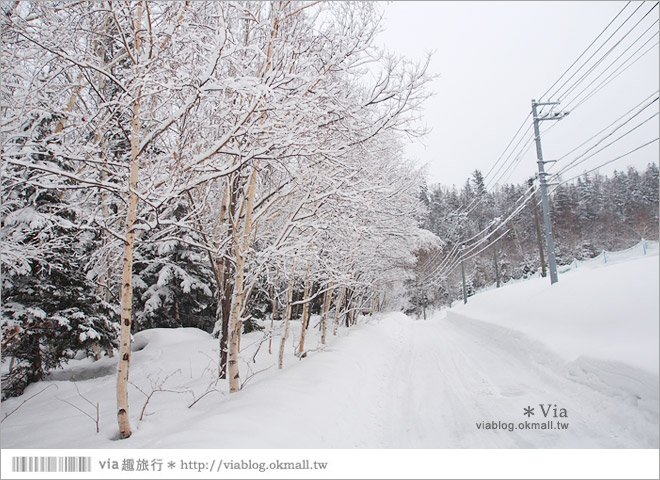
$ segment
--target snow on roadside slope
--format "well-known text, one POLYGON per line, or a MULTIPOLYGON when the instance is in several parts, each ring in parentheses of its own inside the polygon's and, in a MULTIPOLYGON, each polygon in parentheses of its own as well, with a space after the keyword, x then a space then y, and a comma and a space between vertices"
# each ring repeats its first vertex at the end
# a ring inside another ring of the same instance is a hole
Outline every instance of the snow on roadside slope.
MULTIPOLYGON (((312 352, 302 361, 293 356, 292 348, 300 337, 300 325, 294 321, 283 372, 275 369, 279 340, 273 342, 273 355, 268 354, 267 342, 261 344, 261 333, 243 335, 243 357, 249 361, 259 346, 258 361, 250 367, 252 371, 267 370, 253 377, 244 390, 229 396, 225 379, 215 385, 218 341, 198 329, 152 329, 135 335, 130 378, 131 421, 135 431, 129 439, 116 441, 115 381, 116 359, 71 361, 68 367, 52 375, 50 380, 31 385, 23 396, 2 402, 2 414, 9 413, 25 399, 48 387, 10 416, 2 425, 2 443, 5 448, 168 448, 322 448, 343 445, 347 448, 373 446, 373 437, 370 411, 375 397, 380 401, 388 394, 382 390, 383 375, 394 370, 396 357, 392 355, 404 343, 406 328, 413 320, 396 312, 376 321, 368 321, 333 338, 324 351, 312 352), (100 402, 100 433, 96 435, 94 422, 69 404, 75 405, 95 416, 94 410, 78 393, 76 389, 93 403, 100 402), (148 394, 157 386, 168 391, 156 392, 146 407, 143 420, 139 420, 146 398, 136 387, 148 394), (202 398, 194 407, 187 408, 193 401, 202 398), (310 428, 315 434, 310 440, 310 428), (202 397, 210 387, 211 393, 202 397)), ((318 334, 306 340, 318 348, 318 334)), ((249 375, 245 362, 242 366, 243 379, 249 375)), ((391 378, 390 382, 405 382, 406 378, 391 378)))
POLYGON ((561 275, 557 284, 551 286, 548 278, 539 278, 488 291, 470 298, 467 304, 457 303, 451 310, 451 314, 458 314, 522 332, 531 338, 540 341, 569 361, 582 357, 623 363, 644 370, 657 376, 659 367, 659 286, 660 270, 657 253, 619 263, 589 268, 579 268, 561 275))
MULTIPOLYGON (((547 279, 512 285, 470 299, 468 305, 441 312, 428 321, 415 321, 398 312, 363 320, 357 327, 342 331, 324 350, 313 351, 302 361, 291 354, 301 329, 296 321, 283 372, 271 367, 276 361, 259 332, 243 336, 242 379, 249 377, 248 365, 254 371, 268 369, 254 376, 243 391, 229 396, 225 380, 190 408, 212 385, 217 366, 217 340, 197 329, 153 330, 137 334, 131 368, 131 418, 135 433, 128 440, 116 441, 115 395, 115 359, 75 361, 48 380, 31 386, 23 396, 2 403, 2 414, 9 413, 28 397, 49 387, 20 408, 2 424, 2 443, 5 448, 474 448, 658 448, 658 376, 637 363, 657 355, 658 339, 646 343, 644 327, 618 330, 615 314, 599 329, 582 328, 579 322, 591 322, 591 317, 576 309, 559 309, 563 305, 573 305, 599 281, 584 270, 560 276, 560 283, 551 287, 547 279), (568 410, 569 430, 478 429, 479 422, 505 422, 512 424, 527 420, 522 409, 542 403, 568 410), (561 332, 529 322, 528 309, 538 306, 542 292, 556 300, 570 348, 561 345, 561 332), (612 334, 626 330, 629 341, 650 351, 625 356, 611 345, 612 334), (76 386, 85 397, 100 404, 100 433, 96 433, 94 422, 71 406, 75 405, 94 415, 93 408, 78 395, 76 386), (157 391, 146 406, 144 420, 139 420, 146 398, 136 387, 148 393, 159 384, 164 391, 157 391)), ((608 302, 629 306, 638 302, 646 304, 638 310, 652 313, 657 306, 657 289, 652 297, 637 297, 638 286, 629 283, 627 274, 642 283, 657 281, 658 273, 643 262, 630 262, 629 271, 609 266, 598 270, 603 284, 610 287, 608 302)), ((309 347, 318 348, 318 335, 308 336, 309 347)))

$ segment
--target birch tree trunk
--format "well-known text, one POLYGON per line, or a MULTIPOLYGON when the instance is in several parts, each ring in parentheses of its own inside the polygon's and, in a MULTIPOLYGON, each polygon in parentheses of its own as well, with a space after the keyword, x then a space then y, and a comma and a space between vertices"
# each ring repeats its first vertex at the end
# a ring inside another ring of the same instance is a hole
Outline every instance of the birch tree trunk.
POLYGON ((327 319, 329 312, 332 297, 333 289, 333 284, 331 281, 329 288, 326 292, 325 296, 324 303, 322 318, 322 336, 321 341, 324 346, 326 344, 327 330, 327 319))
MULTIPOLYGON (((120 438, 124 439, 130 437, 132 433, 129 416, 128 391, 128 384, 131 347, 131 330, 133 297, 132 274, 135 234, 134 227, 137 218, 139 161, 140 107, 141 87, 135 98, 133 109, 131 147, 131 158, 129 188, 129 196, 126 225, 126 234, 124 246, 121 292, 120 339, 117 379, 117 414, 120 438)), ((137 12, 137 25, 142 25, 142 4, 139 4, 137 12)), ((135 50, 139 50, 140 38, 137 34, 135 40, 135 50)))
POLYGON ((337 303, 334 320, 333 332, 333 336, 336 336, 338 331, 338 327, 339 315, 340 311, 346 292, 346 287, 343 287, 339 298, 337 302, 337 303))
POLYGON ((277 313, 278 308, 277 287, 276 289, 277 279, 279 274, 279 270, 277 270, 275 276, 274 282, 271 289, 272 305, 272 310, 270 330, 269 339, 269 354, 272 354, 272 340, 274 324, 274 320, 277 313))
POLYGON ((229 379, 230 393, 234 393, 240 390, 240 380, 238 364, 239 354, 239 341, 242 324, 240 317, 243 309, 247 291, 244 287, 245 263, 248 252, 252 230, 252 222, 258 170, 258 163, 254 168, 250 178, 248 187, 243 238, 239 239, 239 232, 237 228, 234 237, 236 260, 236 272, 232 298, 229 334, 230 334, 227 368, 229 379))
MULTIPOLYGON (((220 327, 219 342, 220 354, 218 376, 221 380, 227 378, 227 370, 229 334, 229 319, 231 311, 231 301, 233 294, 233 289, 230 276, 232 266, 229 258, 225 255, 219 263, 221 272, 221 276, 219 290, 220 327)), ((228 234, 231 236, 235 235, 231 218, 234 218, 236 207, 236 192, 238 188, 238 175, 233 175, 228 178, 226 195, 223 199, 220 222, 222 224, 226 215, 228 222, 228 234)))
POLYGON ((302 324, 301 338, 299 348, 299 354, 302 358, 304 354, 304 347, 306 336, 306 332, 309 320, 308 317, 310 309, 310 302, 308 301, 310 290, 310 283, 309 274, 310 276, 311 262, 308 266, 306 276, 304 292, 304 300, 305 302, 303 308, 302 320, 301 324, 302 324))
POLYGON ((117 401, 119 430, 121 438, 128 438, 132 434, 128 413, 128 392, 127 388, 129 373, 131 338, 132 305, 133 301, 132 273, 135 233, 133 229, 136 221, 138 197, 137 192, 139 165, 139 159, 137 155, 138 147, 138 138, 140 126, 139 117, 139 96, 134 106, 132 141, 132 153, 130 177, 130 190, 126 226, 126 237, 124 246, 121 294, 120 339, 117 384, 117 401))
POLYGON ((290 332, 290 321, 292 309, 291 305, 293 297, 294 278, 295 270, 295 263, 292 269, 291 278, 289 284, 288 298, 284 321, 285 321, 285 330, 281 342, 279 351, 278 368, 281 369, 283 368, 283 360, 286 343, 290 332))
POLYGON ((350 324, 351 312, 351 308, 353 301, 354 292, 351 288, 347 293, 345 300, 345 304, 344 317, 343 319, 345 327, 349 328, 350 324))
POLYGON ((360 295, 358 300, 355 305, 355 309, 356 309, 353 314, 353 325, 357 325, 359 318, 360 312, 363 311, 363 304, 365 295, 365 291, 362 291, 360 295))

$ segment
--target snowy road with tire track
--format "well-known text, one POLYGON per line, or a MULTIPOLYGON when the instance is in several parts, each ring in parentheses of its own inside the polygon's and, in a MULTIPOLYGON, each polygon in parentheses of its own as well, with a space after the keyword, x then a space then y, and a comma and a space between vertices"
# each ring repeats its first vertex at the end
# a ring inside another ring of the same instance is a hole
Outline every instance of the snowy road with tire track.
POLYGON ((399 361, 394 362, 389 373, 382 372, 387 387, 378 394, 389 399, 387 408, 382 412, 383 430, 379 447, 412 448, 535 448, 588 448, 657 447, 657 378, 629 369, 630 374, 646 380, 646 384, 639 380, 638 391, 628 391, 611 386, 606 392, 593 388, 603 382, 600 370, 566 363, 542 346, 513 331, 450 313, 447 317, 437 317, 425 322, 396 318, 401 330, 391 344, 399 361), (525 422, 546 422, 550 420, 569 423, 568 430, 519 430, 518 425, 525 422), (478 429, 476 425, 481 422, 507 424, 507 429, 478 429), (554 418, 553 411, 555 407, 566 410, 567 418, 554 418), (526 418, 523 413, 527 406, 535 407, 535 416, 526 418), (550 409, 546 419, 538 404, 550 409), (649 397, 639 399, 641 391, 649 397), (511 423, 516 428, 512 431, 507 430, 511 423))
POLYGON ((311 327, 308 335, 309 355, 301 361, 292 354, 300 335, 300 322, 293 322, 283 371, 276 369, 277 355, 269 355, 260 331, 243 335, 242 380, 258 372, 239 393, 228 395, 225 381, 214 386, 214 369, 217 364, 217 340, 198 329, 157 329, 136 333, 131 368, 130 414, 135 430, 131 438, 116 442, 115 381, 116 358, 76 360, 46 381, 31 385, 25 395, 2 402, 3 413, 15 411, 2 425, 2 443, 5 448, 552 448, 658 448, 658 256, 564 276, 552 289, 546 281, 527 281, 473 297, 467 305, 460 304, 432 315, 428 320, 415 320, 401 313, 387 313, 365 318, 321 347, 317 330, 311 327), (100 433, 94 433, 93 422, 71 406, 86 407, 81 395, 100 406, 100 433), (519 429, 520 424, 551 422, 553 429, 519 429), (145 396, 155 388, 162 388, 145 405, 145 396), (539 298, 552 300, 538 310, 539 298), (524 416, 525 409, 534 408, 534 416, 524 416), (566 429, 556 429, 559 421, 569 424, 566 429), (26 404, 20 402, 36 393, 26 404))

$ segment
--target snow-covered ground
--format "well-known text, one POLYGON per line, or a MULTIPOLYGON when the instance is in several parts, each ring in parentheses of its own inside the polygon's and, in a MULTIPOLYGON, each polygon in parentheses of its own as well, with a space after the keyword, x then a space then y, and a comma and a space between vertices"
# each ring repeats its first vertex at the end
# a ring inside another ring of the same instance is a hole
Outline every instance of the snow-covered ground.
POLYGON ((480 294, 422 321, 395 312, 362 319, 358 326, 341 331, 322 349, 315 330, 308 338, 309 355, 301 361, 293 355, 293 346, 299 341, 300 325, 295 323, 283 371, 276 370, 277 336, 270 355, 262 333, 246 334, 242 340, 242 379, 249 379, 243 391, 230 396, 224 381, 214 384, 217 367, 217 340, 197 329, 153 330, 136 334, 131 367, 130 410, 134 434, 125 441, 116 441, 115 382, 116 359, 75 360, 49 380, 30 386, 23 396, 3 402, 2 445, 6 448, 525 448, 658 448, 658 343, 658 286, 659 272, 657 251, 644 256, 577 269, 561 275, 559 283, 550 287, 548 279, 532 279, 480 294), (100 433, 96 433, 96 405, 98 401, 100 433))

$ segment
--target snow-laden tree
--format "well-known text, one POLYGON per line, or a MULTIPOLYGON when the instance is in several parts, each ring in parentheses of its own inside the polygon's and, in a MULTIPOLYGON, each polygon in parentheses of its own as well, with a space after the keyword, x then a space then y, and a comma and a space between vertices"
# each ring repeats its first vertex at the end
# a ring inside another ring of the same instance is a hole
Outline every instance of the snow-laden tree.
MULTIPOLYGON (((183 145, 188 118, 203 98, 213 94, 203 88, 216 73, 220 59, 225 53, 225 30, 206 27, 208 5, 194 3, 65 2, 56 4, 20 4, 6 19, 5 34, 13 40, 6 47, 14 52, 24 47, 30 63, 22 73, 21 87, 26 89, 25 98, 35 95, 44 103, 40 106, 33 100, 25 106, 16 101, 17 113, 9 112, 8 118, 23 118, 43 112, 58 119, 59 123, 34 146, 14 141, 19 131, 15 122, 12 126, 9 143, 14 150, 6 162, 14 168, 40 172, 60 184, 66 180, 81 192, 83 188, 94 190, 95 198, 85 197, 88 217, 108 234, 106 252, 98 258, 113 259, 121 251, 122 277, 119 292, 121 316, 120 366, 118 376, 118 405, 121 435, 129 437, 127 394, 128 366, 130 358, 130 329, 132 318, 132 268, 134 244, 137 233, 159 225, 159 213, 198 177, 193 167, 206 158, 192 158, 195 144, 183 145), (29 148, 48 149, 54 157, 72 162, 72 169, 35 162, 29 148), (42 76, 51 77, 60 90, 40 88, 34 80, 42 76)), ((96 266, 103 283, 108 284, 111 273, 107 268, 96 266)))
MULTIPOLYGON (((134 330, 140 330, 159 327, 173 328, 178 327, 196 327, 210 332, 215 322, 216 301, 213 292, 214 279, 207 254, 203 249, 195 246, 203 243, 199 234, 192 229, 168 230, 167 236, 163 238, 160 234, 160 228, 154 228, 144 234, 136 248, 133 273, 135 293, 134 297, 135 317, 134 330)), ((189 210, 188 202, 182 197, 179 202, 174 204, 163 213, 162 218, 177 221, 184 219, 189 210)))
POLYGON ((58 155, 62 145, 61 136, 70 107, 66 100, 71 89, 60 70, 48 63, 45 53, 36 49, 17 32, 10 28, 11 8, 3 19, 1 72, 2 118, 2 212, 0 227, 2 238, 1 264, 2 268, 2 360, 10 359, 9 373, 3 380, 3 396, 19 394, 28 383, 41 379, 49 370, 62 364, 80 350, 96 356, 100 348, 110 352, 116 344, 115 312, 100 296, 94 283, 86 275, 86 259, 98 243, 98 232, 86 225, 84 210, 80 208, 80 195, 67 177, 74 174, 78 166, 75 160, 58 155))
MULTIPOLYGON (((96 239, 93 248, 81 256, 96 294, 121 306, 117 390, 120 438, 131 436, 127 387, 130 358, 130 335, 136 302, 145 321, 162 311, 181 312, 182 296, 195 292, 191 315, 211 306, 209 278, 213 276, 221 350, 220 375, 227 375, 232 393, 241 387, 238 369, 240 336, 255 286, 280 296, 288 317, 299 305, 308 319, 312 300, 323 295, 326 320, 351 324, 367 305, 381 305, 387 283, 404 276, 419 238, 419 174, 401 160, 397 143, 403 135, 414 136, 422 132, 414 121, 427 94, 426 64, 414 65, 374 48, 373 41, 378 28, 378 6, 370 3, 248 2, 65 2, 48 4, 20 3, 3 18, 7 60, 2 66, 12 80, 3 90, 3 132, 3 167, 13 182, 30 175, 32 185, 55 192, 65 192, 63 199, 78 206, 74 224, 96 239), (45 121, 49 124, 39 136, 29 129, 45 121), (44 162, 38 157, 46 152, 53 161, 44 162), (303 298, 293 301, 295 288, 303 298)), ((43 255, 42 244, 18 252, 26 259, 43 255)))
MULTIPOLYGON (((234 52, 228 74, 213 87, 221 88, 236 107, 223 114, 226 120, 214 128, 223 142, 202 174, 209 178, 214 171, 230 172, 224 179, 193 191, 193 204, 204 204, 202 224, 214 255, 221 301, 221 319, 217 328, 221 341, 220 371, 224 375, 226 364, 232 392, 239 389, 238 347, 243 317, 252 290, 258 279, 254 265, 271 265, 286 251, 304 252, 313 243, 306 238, 314 228, 308 220, 320 218, 323 205, 341 189, 359 196, 360 181, 369 174, 361 165, 360 149, 403 132, 414 133, 411 123, 417 108, 427 95, 423 88, 427 80, 424 65, 414 66, 393 58, 385 58, 373 51, 372 42, 378 23, 371 4, 314 4, 277 2, 272 4, 251 3, 242 5, 227 37, 234 52), (381 75, 366 89, 362 80, 366 64, 382 62, 381 75), (223 133, 228 125, 239 125, 238 129, 223 133)), ((305 272, 308 266, 299 264, 296 271, 305 272)), ((334 211, 333 215, 352 215, 348 212, 334 211)))

